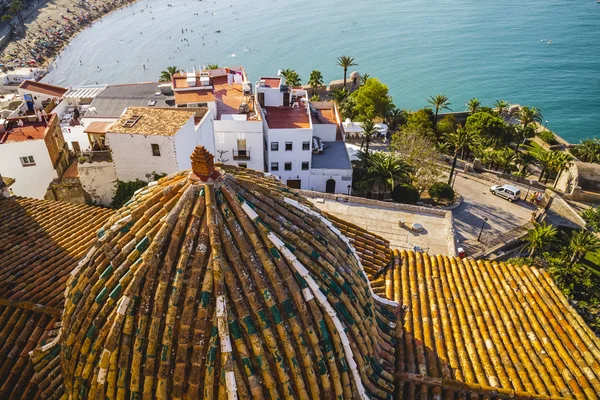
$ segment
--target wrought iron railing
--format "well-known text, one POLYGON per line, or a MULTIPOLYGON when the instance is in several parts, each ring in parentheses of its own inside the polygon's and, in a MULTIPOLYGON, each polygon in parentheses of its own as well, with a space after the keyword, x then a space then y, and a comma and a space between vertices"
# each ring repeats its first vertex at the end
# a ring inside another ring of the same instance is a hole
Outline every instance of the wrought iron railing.
POLYGON ((233 159, 236 160, 249 160, 250 158, 250 151, 248 150, 236 150, 234 149, 232 150, 233 154, 233 159))
POLYGON ((80 164, 86 163, 103 162, 112 162, 111 150, 101 150, 99 151, 83 151, 78 153, 78 159, 80 164))

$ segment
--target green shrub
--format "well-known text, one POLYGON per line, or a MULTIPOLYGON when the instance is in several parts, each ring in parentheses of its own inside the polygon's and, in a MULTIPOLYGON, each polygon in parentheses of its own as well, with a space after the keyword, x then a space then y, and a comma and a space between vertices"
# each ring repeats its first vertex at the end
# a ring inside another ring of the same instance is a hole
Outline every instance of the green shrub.
MULTIPOLYGON (((121 207, 134 196, 135 191, 148 185, 148 182, 137 179, 134 181, 125 182, 123 181, 117 180, 116 185, 115 195, 113 197, 111 205, 112 208, 117 209, 121 207)), ((155 181, 167 175, 165 174, 159 174, 155 172, 152 172, 152 180, 155 181)))
POLYGON ((449 202, 453 202, 455 194, 452 187, 446 183, 441 182, 437 182, 430 187, 428 191, 429 196, 437 203, 442 201, 449 202))
POLYGON ((394 202, 402 203, 407 204, 416 204, 420 197, 418 190, 411 185, 402 183, 404 184, 399 184, 394 187, 392 194, 392 198, 394 202))
POLYGON ((541 132, 540 131, 539 136, 542 140, 548 144, 553 145, 558 144, 558 142, 555 135, 551 132, 547 130, 545 130, 541 132))

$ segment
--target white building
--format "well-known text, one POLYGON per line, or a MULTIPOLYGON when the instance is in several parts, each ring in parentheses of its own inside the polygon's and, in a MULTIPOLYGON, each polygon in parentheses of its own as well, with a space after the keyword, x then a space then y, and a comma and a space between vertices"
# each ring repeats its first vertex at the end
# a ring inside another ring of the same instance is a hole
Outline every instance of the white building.
POLYGON ((32 111, 36 108, 43 109, 53 101, 58 104, 64 95, 69 90, 66 88, 52 85, 32 80, 25 80, 18 86, 18 91, 23 97, 27 110, 32 111))
POLYGON ((16 92, 18 87, 23 81, 30 80, 36 81, 42 78, 46 71, 47 70, 34 67, 30 68, 26 67, 4 71, 0 71, 0 90, 3 90, 11 92, 16 92))
POLYGON ((112 158, 116 171, 117 179, 124 181, 131 181, 136 179, 148 180, 152 173, 167 174, 191 168, 190 156, 197 145, 208 147, 212 141, 212 132, 201 129, 201 120, 196 120, 196 112, 175 109, 157 108, 143 108, 131 107, 126 110, 119 120, 107 130, 105 144, 112 152, 112 158))
POLYGON ((15 195, 43 199, 49 184, 54 179, 62 176, 68 166, 68 156, 56 114, 51 114, 40 118, 35 116, 13 118, 0 121, 0 175, 16 179, 11 188, 15 195))
POLYGON ((323 102, 309 103, 305 89, 288 88, 281 77, 275 78, 262 78, 255 84, 258 109, 262 117, 266 144, 266 171, 276 176, 290 187, 300 189, 336 193, 348 193, 347 185, 352 183, 352 169, 343 139, 344 137, 336 107, 333 103, 323 102))
POLYGON ((205 123, 210 123, 214 136, 214 146, 206 148, 215 155, 215 161, 228 164, 264 171, 264 149, 263 128, 260 114, 256 112, 256 107, 251 91, 251 86, 242 67, 195 71, 175 75, 172 79, 172 86, 176 107, 206 107, 208 111, 208 117, 205 123))

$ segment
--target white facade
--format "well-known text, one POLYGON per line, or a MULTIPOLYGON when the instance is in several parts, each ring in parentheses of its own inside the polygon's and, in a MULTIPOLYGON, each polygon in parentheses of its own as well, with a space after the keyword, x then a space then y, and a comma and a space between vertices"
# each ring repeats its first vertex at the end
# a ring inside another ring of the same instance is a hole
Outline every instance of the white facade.
POLYGON ((267 129, 266 139, 267 155, 267 172, 279 177, 283 183, 288 184, 288 181, 301 180, 300 188, 307 190, 310 188, 310 173, 312 153, 312 140, 313 132, 311 127, 304 129, 267 129), (304 166, 308 165, 308 169, 303 169, 303 162, 304 166), (290 170, 286 170, 286 166, 290 167, 290 170), (291 150, 285 150, 290 148, 291 144, 291 150))
MULTIPOLYGON (((255 85, 257 96, 264 96, 264 100, 261 106, 279 106, 283 105, 283 99, 284 95, 281 91, 280 87, 270 87, 264 86, 264 79, 260 79, 255 85)), ((280 84, 283 84, 283 78, 279 78, 280 80, 280 84)))
POLYGON ((230 116, 222 116, 222 119, 213 121, 214 128, 215 150, 215 161, 237 166, 245 167, 260 171, 264 171, 264 146, 262 121, 245 121, 246 115, 240 114, 244 119, 242 120, 235 120, 235 113, 230 116), (226 119, 226 117, 231 117, 231 119, 226 119))
POLYGON ((17 86, 26 80, 38 80, 46 71, 38 68, 17 68, 13 70, 5 72, 0 72, 0 85, 4 90, 15 91, 17 90, 17 86))
POLYGON ((44 139, 39 140, 19 141, 0 144, 0 173, 6 177, 14 178, 15 182, 11 187, 17 196, 29 197, 43 199, 46 193, 48 186, 52 180, 58 177, 50 158, 44 139), (24 166, 21 161, 20 157, 29 157, 33 157, 34 163, 30 165, 24 166))
POLYGON ((328 192, 328 181, 333 180, 335 183, 333 193, 346 194, 351 194, 352 180, 352 169, 311 169, 310 180, 310 190, 321 192, 328 192))
POLYGON ((115 165, 111 162, 95 162, 93 163, 82 163, 78 164, 78 169, 80 181, 84 190, 89 194, 94 203, 109 206, 115 193, 117 177, 115 165))

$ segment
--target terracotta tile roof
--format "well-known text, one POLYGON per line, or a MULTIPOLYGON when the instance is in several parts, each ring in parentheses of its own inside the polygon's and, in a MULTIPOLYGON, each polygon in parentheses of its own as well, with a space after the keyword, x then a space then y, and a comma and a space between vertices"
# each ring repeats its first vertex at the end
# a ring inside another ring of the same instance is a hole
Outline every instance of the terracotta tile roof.
POLYGON ((52 124, 52 120, 56 114, 52 114, 47 124, 43 119, 41 122, 29 122, 25 117, 8 119, 9 124, 6 132, 0 134, 0 144, 7 143, 43 139, 47 132, 47 128, 52 124), (18 126, 18 120, 23 120, 23 127, 18 126))
POLYGON ((0 200, 0 399, 33 398, 44 389, 54 396, 62 395, 59 359, 57 349, 31 358, 29 352, 48 343, 57 331, 64 300, 64 291, 67 277, 87 249, 97 230, 112 212, 111 210, 62 202, 13 197, 0 200))
POLYGON ((109 130, 110 133, 141 134, 146 135, 153 135, 172 136, 176 134, 189 120, 195 116, 195 113, 191 111, 179 110, 175 108, 158 108, 128 107, 116 123, 115 122, 109 130), (140 117, 132 126, 123 126, 130 120, 140 117))
POLYGON ((279 87, 281 82, 281 78, 263 78, 265 77, 259 79, 262 81, 263 79, 265 82, 265 87, 273 88, 277 88, 279 87))
POLYGON ((29 80, 25 80, 20 84, 19 88, 24 90, 43 94, 56 97, 61 97, 69 90, 66 88, 57 86, 35 81, 29 80))
POLYGON ((308 114, 306 108, 300 107, 274 107, 268 106, 263 108, 266 112, 265 118, 267 122, 269 129, 294 129, 309 128, 310 124, 308 114))
POLYGON ((390 398, 393 392, 395 321, 398 308, 373 294, 354 251, 345 237, 307 201, 291 192, 280 182, 255 171, 219 165, 207 183, 190 178, 187 171, 170 175, 141 190, 98 231, 99 238, 69 282, 61 338, 61 355, 66 393, 76 398, 173 398, 224 397, 236 390, 240 398, 390 398))
POLYGON ((453 258, 394 250, 393 265, 386 274, 386 292, 388 298, 398 301, 405 307, 403 339, 399 343, 397 355, 399 369, 397 375, 402 381, 405 398, 444 394, 444 399, 466 393, 483 398, 570 398, 597 399, 600 392, 600 342, 567 301, 544 270, 526 266, 514 266, 501 263, 453 258))
POLYGON ((205 90, 200 89, 196 90, 192 90, 181 92, 174 92, 175 100, 175 104, 179 105, 182 104, 196 103, 211 102, 215 102, 215 96, 211 90, 205 90))

